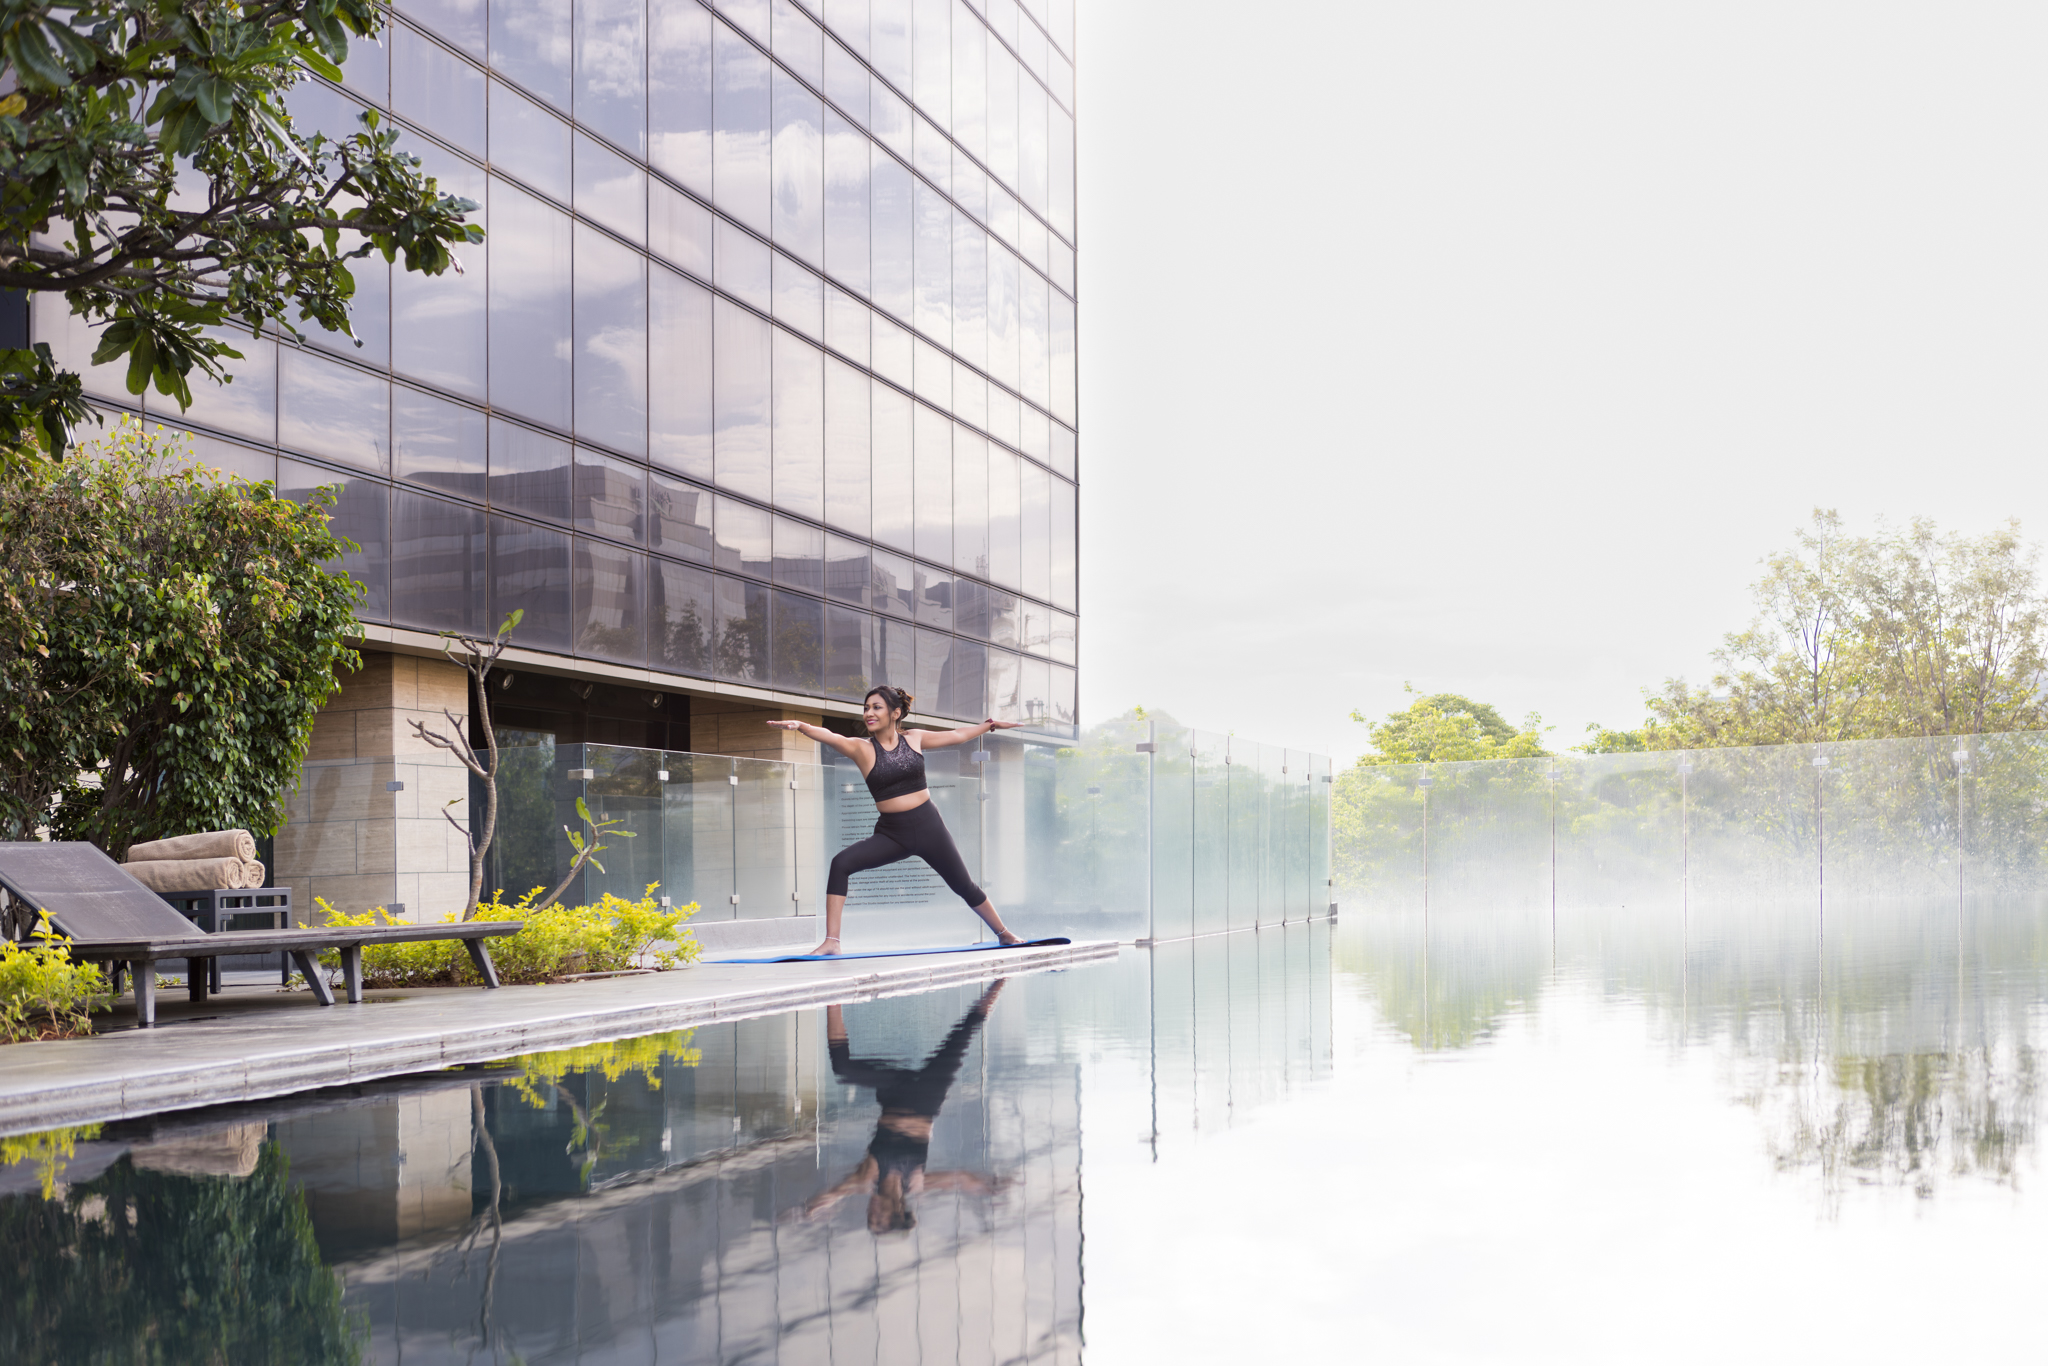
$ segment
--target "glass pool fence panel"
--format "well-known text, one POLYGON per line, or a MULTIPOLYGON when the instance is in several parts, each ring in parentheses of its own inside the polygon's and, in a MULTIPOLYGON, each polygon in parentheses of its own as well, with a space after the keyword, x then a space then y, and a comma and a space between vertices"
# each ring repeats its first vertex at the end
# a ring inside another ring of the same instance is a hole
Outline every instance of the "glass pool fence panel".
POLYGON ((1691 914, 1786 905, 1815 906, 1819 891, 1819 851, 1817 837, 1815 747, 1797 745, 1694 751, 1689 782, 1687 901, 1691 914))
MULTIPOLYGON (((1553 801, 1557 846, 1553 953, 1559 962, 1627 960, 1661 975, 1665 964, 1678 962, 1684 930, 1685 825, 1692 772, 1680 772, 1680 757, 1666 752, 1563 757, 1554 760, 1553 801)), ((1662 977, 1637 984, 1652 992, 1662 985, 1662 977)))
POLYGON ((1022 777, 1021 821, 1026 864, 1023 891, 1018 903, 1058 923, 1057 889, 1060 848, 1058 810, 1058 762, 1055 752, 1043 746, 1020 745, 1022 777))
POLYGON ((1309 838, 1309 875, 1312 912, 1319 915, 1336 902, 1330 862, 1331 846, 1331 796, 1335 786, 1331 760, 1325 756, 1311 756, 1309 786, 1310 829, 1309 838))
POLYGON ((662 785, 665 856, 669 894, 678 904, 698 903, 697 921, 731 920, 737 913, 732 898, 737 889, 735 878, 734 789, 730 784, 733 760, 725 757, 666 751, 662 764, 669 777, 662 785))
POLYGON ((1228 906, 1226 923, 1231 930, 1251 929, 1258 924, 1263 802, 1259 771, 1259 747, 1255 742, 1227 737, 1225 754, 1228 906))
MULTIPOLYGON (((971 872, 1002 907, 1029 913, 1033 932, 1169 938, 1320 917, 1328 901, 1328 758, 1236 741, 1238 764, 1225 764, 1227 737, 1135 720, 1064 749, 989 736, 985 751, 945 750, 931 756, 932 794, 971 872)), ((507 744, 500 750, 497 832, 485 866, 484 894, 548 892, 566 880, 575 854, 563 827, 589 838, 576 802, 613 830, 596 838, 606 846, 561 893, 566 905, 589 903, 607 894, 638 900, 652 883, 675 906, 696 902, 702 922, 813 912, 821 908, 830 857, 871 832, 876 813, 855 765, 845 760, 805 764, 606 745, 559 745, 550 739, 507 744)), ((354 913, 382 904, 415 919, 458 913, 468 893, 468 859, 458 822, 484 807, 484 786, 455 764, 351 760, 307 762, 276 839, 272 879, 354 913), (364 821, 396 821, 395 834, 363 836, 364 821), (404 852, 402 878, 388 849, 391 840, 404 852)), ((907 910, 938 902, 921 893, 873 903, 907 910)))
POLYGON ((736 917, 741 918, 769 918, 796 913, 794 856, 795 852, 793 766, 787 763, 733 758, 730 774, 734 808, 736 917))
POLYGON ((1427 788, 1422 785, 1423 769, 1417 765, 1353 766, 1337 776, 1329 788, 1332 873, 1336 888, 1366 910, 1422 910, 1424 887, 1427 788))
MULTIPOLYGON (((570 853, 561 826, 574 818, 572 798, 567 804, 558 800, 569 784, 567 754, 559 754, 552 736, 533 732, 514 732, 520 743, 501 743, 497 771, 498 814, 492 844, 486 856, 484 895, 500 891, 511 901, 537 888, 543 896, 566 875, 570 853)), ((486 800, 482 780, 471 778, 468 811, 481 814, 486 800)), ((488 753, 479 755, 479 762, 489 764, 488 753)))
POLYGON ((453 758, 431 753, 404 759, 360 759, 308 762, 285 799, 286 821, 277 831, 267 862, 265 885, 292 888, 297 918, 317 922, 316 897, 353 916, 381 907, 402 920, 433 921, 463 910, 469 892, 469 858, 464 836, 443 815, 446 810, 465 823, 470 803, 469 774, 453 758), (408 876, 401 878, 395 852, 406 851, 408 876))
POLYGON ((1281 746, 1261 745, 1258 770, 1261 806, 1260 877, 1258 924, 1262 927, 1284 924, 1287 916, 1285 865, 1288 823, 1286 776, 1286 752, 1281 746))
POLYGON ((1823 880, 1828 909, 1851 912, 1878 904, 1952 899, 1957 895, 1960 851, 1954 739, 1938 737, 1821 745, 1816 756, 1829 762, 1816 770, 1822 798, 1819 810, 1823 880))
POLYGON ((1428 909, 1433 913, 1477 911, 1529 915, 1541 912, 1547 921, 1550 893, 1549 794, 1548 759, 1433 764, 1424 776, 1432 779, 1428 809, 1428 909))
MULTIPOLYGON (((982 841, 978 880, 1007 918, 1011 909, 1028 906, 1028 860, 1026 851, 1025 746, 993 735, 982 741, 989 758, 979 765, 982 818, 982 841)), ((850 769, 846 781, 859 782, 850 769)))
POLYGON ((1160 940, 1181 938, 1194 933, 1194 850, 1193 831, 1194 778, 1190 731, 1177 725, 1154 721, 1149 731, 1153 751, 1149 756, 1151 800, 1151 936, 1160 940))
POLYGON ((792 764, 790 773, 795 786, 792 793, 793 826, 792 839, 792 888, 796 913, 823 916, 825 885, 830 857, 837 849, 826 847, 826 791, 831 775, 823 764, 792 764))
POLYGON ((1229 928, 1229 847, 1228 766, 1225 762, 1227 740, 1224 736, 1196 730, 1190 732, 1190 749, 1193 772, 1193 901, 1194 933, 1202 934, 1220 933, 1229 928))
POLYGON ((1057 808, 1060 828, 1059 903, 1073 914, 1090 918, 1108 917, 1133 938, 1144 933, 1149 873, 1147 850, 1150 793, 1146 757, 1135 748, 1150 732, 1146 723, 1131 716, 1091 728, 1078 744, 1057 751, 1057 808))
POLYGON ((1309 886, 1311 871, 1309 825, 1311 818, 1309 786, 1312 781, 1311 756, 1299 751, 1284 751, 1282 791, 1287 812, 1284 858, 1284 900, 1288 921, 1306 920, 1315 912, 1309 886))
MULTIPOLYGON (((937 808, 971 877, 980 885, 984 860, 982 833, 982 783, 978 776, 979 764, 969 757, 973 751, 960 747, 933 751, 927 760, 927 781, 933 803, 937 808)), ((961 904, 948 889, 943 903, 950 907, 961 904)))
POLYGON ((1963 867, 1959 879, 1966 905, 1974 906, 1982 899, 1990 901, 2037 901, 2048 883, 2048 735, 2035 732, 1961 738, 1951 749, 1963 751, 1962 818, 1963 867))
MULTIPOLYGON (((668 877, 660 751, 602 745, 564 746, 563 751, 581 750, 581 759, 573 771, 587 772, 590 777, 570 784, 572 796, 581 796, 594 821, 619 823, 609 832, 596 837, 602 847, 564 898, 567 904, 590 904, 609 893, 634 902, 646 894, 649 884, 660 884, 654 896, 675 896, 668 877)), ((569 828, 589 840, 592 831, 573 813, 569 828)), ((558 841, 567 844, 567 836, 557 832, 558 841)))
POLYGON ((1680 758, 1666 752, 1562 757, 1551 762, 1556 846, 1556 893, 1560 933, 1573 924, 1597 935, 1609 917, 1620 915, 1643 917, 1668 911, 1675 917, 1682 906, 1686 810, 1693 773, 1679 771, 1680 758))

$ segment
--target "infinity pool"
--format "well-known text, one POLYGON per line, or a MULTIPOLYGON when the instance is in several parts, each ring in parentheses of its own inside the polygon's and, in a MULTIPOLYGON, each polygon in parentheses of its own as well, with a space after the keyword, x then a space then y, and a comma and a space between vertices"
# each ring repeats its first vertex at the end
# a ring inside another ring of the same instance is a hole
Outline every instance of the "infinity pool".
POLYGON ((1380 915, 1126 951, 1115 964, 640 1039, 242 1106, 7 1140, 0 1172, 0 1360, 11 1362, 1283 1362, 1771 1361, 2037 1358, 2048 1336, 2034 1312, 2048 1210, 2036 1195, 2048 916, 2028 907, 1829 906, 1632 918, 1380 915))

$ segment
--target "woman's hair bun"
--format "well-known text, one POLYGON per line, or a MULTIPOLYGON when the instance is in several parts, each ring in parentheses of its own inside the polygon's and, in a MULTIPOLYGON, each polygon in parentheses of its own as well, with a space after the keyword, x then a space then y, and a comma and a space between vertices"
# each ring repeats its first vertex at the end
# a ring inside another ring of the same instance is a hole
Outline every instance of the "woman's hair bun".
POLYGON ((906 710, 914 700, 914 694, 899 689, 897 692, 906 710))

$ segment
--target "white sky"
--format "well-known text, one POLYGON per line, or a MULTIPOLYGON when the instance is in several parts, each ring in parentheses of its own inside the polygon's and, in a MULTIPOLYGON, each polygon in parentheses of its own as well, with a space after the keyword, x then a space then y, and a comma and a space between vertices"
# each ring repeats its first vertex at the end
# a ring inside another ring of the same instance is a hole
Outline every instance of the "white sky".
POLYGON ((1366 738, 1347 713, 1397 710, 1403 680, 1545 715, 1554 748, 1577 742, 1587 721, 1637 725, 1641 687, 1704 669, 1712 646, 1743 623, 1757 562, 1822 503, 1860 523, 1923 514, 1972 532, 2017 515, 2040 535, 2048 479, 2048 7, 2010 3, 1405 3, 1323 0, 1265 9, 1211 1, 1083 0, 1079 7, 1083 712, 1089 722, 1143 702, 1198 725, 1352 758, 1366 738))

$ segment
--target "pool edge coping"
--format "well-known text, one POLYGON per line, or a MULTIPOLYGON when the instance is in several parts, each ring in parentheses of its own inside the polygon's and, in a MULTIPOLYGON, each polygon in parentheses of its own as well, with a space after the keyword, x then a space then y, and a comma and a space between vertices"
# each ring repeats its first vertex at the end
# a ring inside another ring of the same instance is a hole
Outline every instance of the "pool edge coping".
POLYGON ((949 954, 954 961, 865 969, 854 975, 802 978, 755 989, 554 1014, 370 1041, 342 1040, 261 1054, 199 1059, 172 1068, 145 1061, 130 1067, 111 1066, 72 1085, 47 1086, 34 1074, 9 1076, 0 1050, 0 1136, 238 1103, 542 1051, 782 1013, 805 1007, 876 1000, 992 978, 1053 970, 1113 959, 1121 953, 1121 943, 1105 940, 1025 950, 999 957, 949 954))

